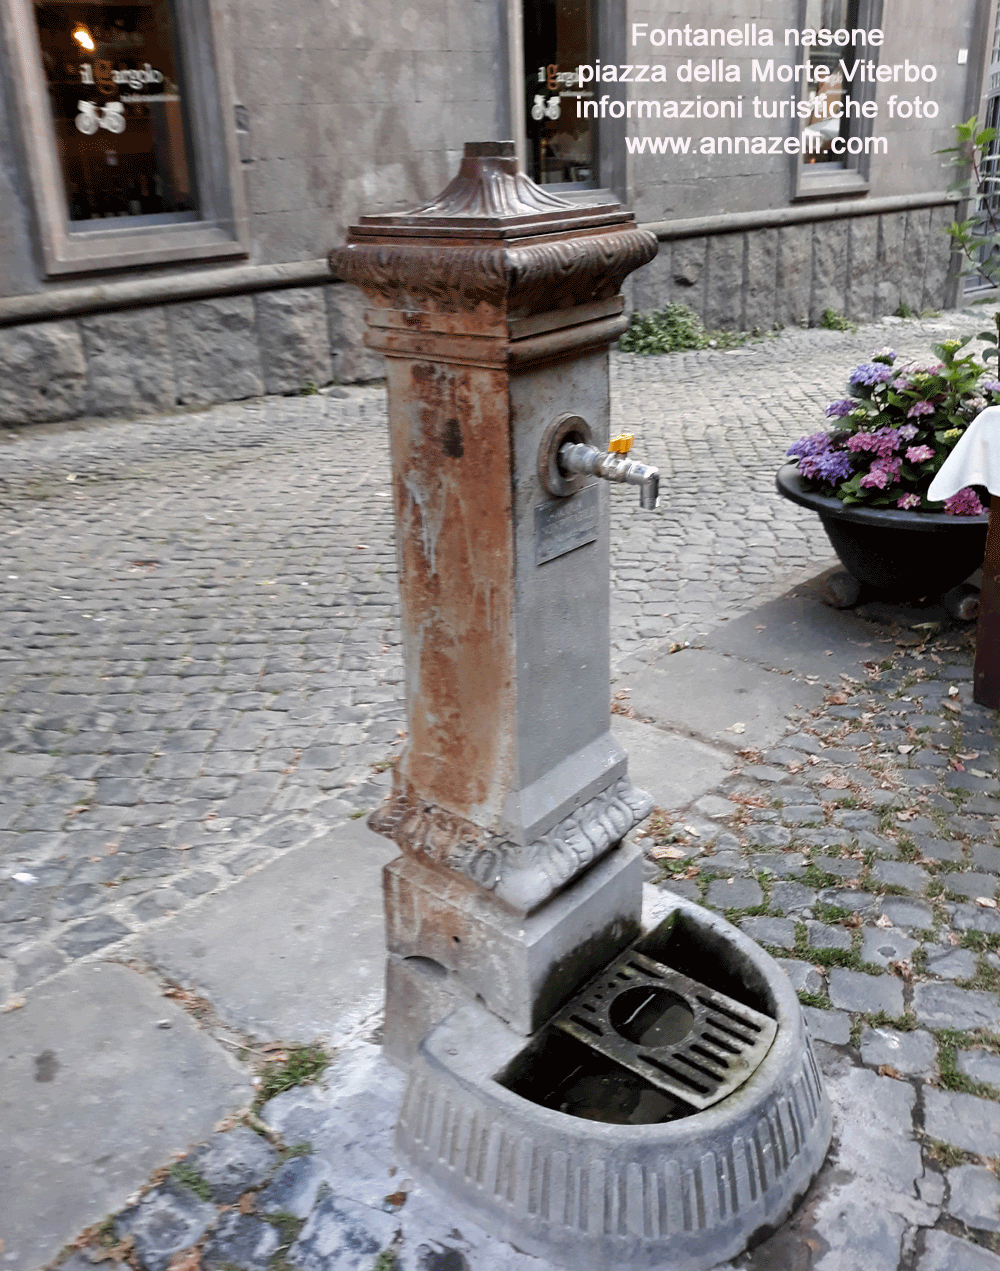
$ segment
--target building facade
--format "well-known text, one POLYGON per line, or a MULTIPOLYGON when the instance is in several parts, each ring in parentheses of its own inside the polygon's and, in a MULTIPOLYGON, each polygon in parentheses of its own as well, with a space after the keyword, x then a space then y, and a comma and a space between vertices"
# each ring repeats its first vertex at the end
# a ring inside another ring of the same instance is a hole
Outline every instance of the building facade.
POLYGON ((957 286, 945 229, 957 212, 940 149, 952 144, 953 124, 1000 101, 995 0, 960 0, 948 10, 912 0, 733 0, 713 6, 643 0, 413 0, 0 0, 0 421, 7 424, 163 409, 379 376, 379 363, 363 346, 360 296, 331 277, 324 258, 360 214, 395 210, 431 199, 455 173, 464 140, 514 136, 528 173, 572 199, 624 201, 660 238, 660 254, 631 284, 636 308, 684 299, 713 326, 749 329, 818 322, 825 309, 854 318, 943 307, 957 286))

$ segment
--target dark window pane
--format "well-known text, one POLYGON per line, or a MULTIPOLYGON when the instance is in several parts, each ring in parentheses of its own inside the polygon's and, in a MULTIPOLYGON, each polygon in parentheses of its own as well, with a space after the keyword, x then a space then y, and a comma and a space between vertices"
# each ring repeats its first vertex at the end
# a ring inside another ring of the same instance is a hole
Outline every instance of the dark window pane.
POLYGON ((576 69, 581 65, 594 65, 596 53, 590 0, 526 0, 523 6, 524 22, 524 59, 526 82, 526 111, 529 173, 539 184, 573 182, 596 184, 597 123, 595 118, 583 118, 583 103, 593 101, 595 84, 579 86, 576 69))
POLYGON ((194 213, 196 206, 170 0, 145 0, 124 4, 95 3, 91 0, 35 0, 35 12, 67 198, 69 222, 86 222, 98 218, 194 213))

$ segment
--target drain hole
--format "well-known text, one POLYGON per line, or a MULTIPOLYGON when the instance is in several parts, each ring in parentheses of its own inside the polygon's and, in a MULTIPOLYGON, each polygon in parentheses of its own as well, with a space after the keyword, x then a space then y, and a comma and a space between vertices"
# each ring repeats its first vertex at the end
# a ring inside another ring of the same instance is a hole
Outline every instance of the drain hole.
POLYGON ((647 1047, 662 1048, 676 1043, 689 1034, 694 1022, 694 1014, 683 998, 665 989, 642 986, 629 989, 618 995, 609 1009, 608 1018, 616 1032, 630 1042, 647 1047))
POLYGON ((679 1096, 655 1087, 643 1076, 604 1057, 581 1042, 556 1030, 546 1030, 495 1079, 509 1090, 541 1106, 578 1118, 613 1124, 632 1125, 661 1123, 689 1116, 695 1109, 679 1096))

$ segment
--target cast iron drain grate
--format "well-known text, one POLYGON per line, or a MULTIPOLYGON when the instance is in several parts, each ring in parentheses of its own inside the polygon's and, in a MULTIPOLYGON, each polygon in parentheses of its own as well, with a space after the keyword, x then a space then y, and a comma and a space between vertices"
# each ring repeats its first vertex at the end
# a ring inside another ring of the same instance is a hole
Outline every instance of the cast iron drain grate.
POLYGON ((777 1033, 776 1021, 633 950, 616 961, 551 1020, 552 1025, 699 1110, 719 1102, 743 1084, 764 1059, 777 1033))

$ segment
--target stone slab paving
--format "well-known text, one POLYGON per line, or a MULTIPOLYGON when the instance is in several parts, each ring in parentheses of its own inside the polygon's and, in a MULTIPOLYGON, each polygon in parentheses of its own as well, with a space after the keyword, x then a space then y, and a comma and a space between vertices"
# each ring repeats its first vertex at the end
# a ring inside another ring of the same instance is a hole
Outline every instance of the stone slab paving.
MULTIPOLYGON (((1000 986, 1000 809, 995 716, 971 704, 970 638, 938 611, 871 606, 857 616, 820 610, 807 583, 830 559, 815 517, 772 496, 773 471, 787 443, 818 424, 823 403, 840 394, 846 370, 881 344, 920 357, 936 335, 978 329, 982 319, 950 314, 937 321, 879 324, 857 333, 793 332, 738 352, 613 359, 616 416, 665 475, 662 513, 642 518, 630 491, 613 492, 613 705, 651 767, 687 736, 697 740, 689 800, 666 780, 661 812, 645 838, 648 883, 715 904, 780 956, 804 1003, 839 1121, 835 1151, 794 1220, 735 1265, 766 1271, 1000 1271, 991 1200, 1000 1140, 998 993, 1000 986)), ((81 967, 138 955, 157 964, 184 923, 234 902, 242 887, 379 802, 404 733, 383 401, 376 387, 298 399, 269 399, 168 418, 29 430, 2 440, 4 635, 0 657, 0 996, 15 1013, 81 967)), ((126 1254, 152 1270, 197 1243, 201 1266, 373 1267, 384 1249, 419 1271, 526 1269, 528 1259, 455 1218, 394 1169, 389 1135, 400 1083, 368 1038, 347 1043, 321 1086, 281 1096, 263 1109, 266 1151, 248 1139, 246 1125, 222 1132, 133 1197, 101 1234, 112 1271, 126 1254), (215 1188, 228 1171, 242 1191, 234 1210, 215 1188)), ((259 1013, 229 1022, 254 1033, 245 1055, 291 1026, 259 1013)), ((0 1267, 31 1271, 36 1264, 5 1240, 0 1267)), ((194 983, 192 934, 185 956, 173 974, 194 983)), ((89 1252, 74 1252, 70 1271, 91 1265, 89 1252)), ((210 988, 225 1008, 226 978, 210 988)))

